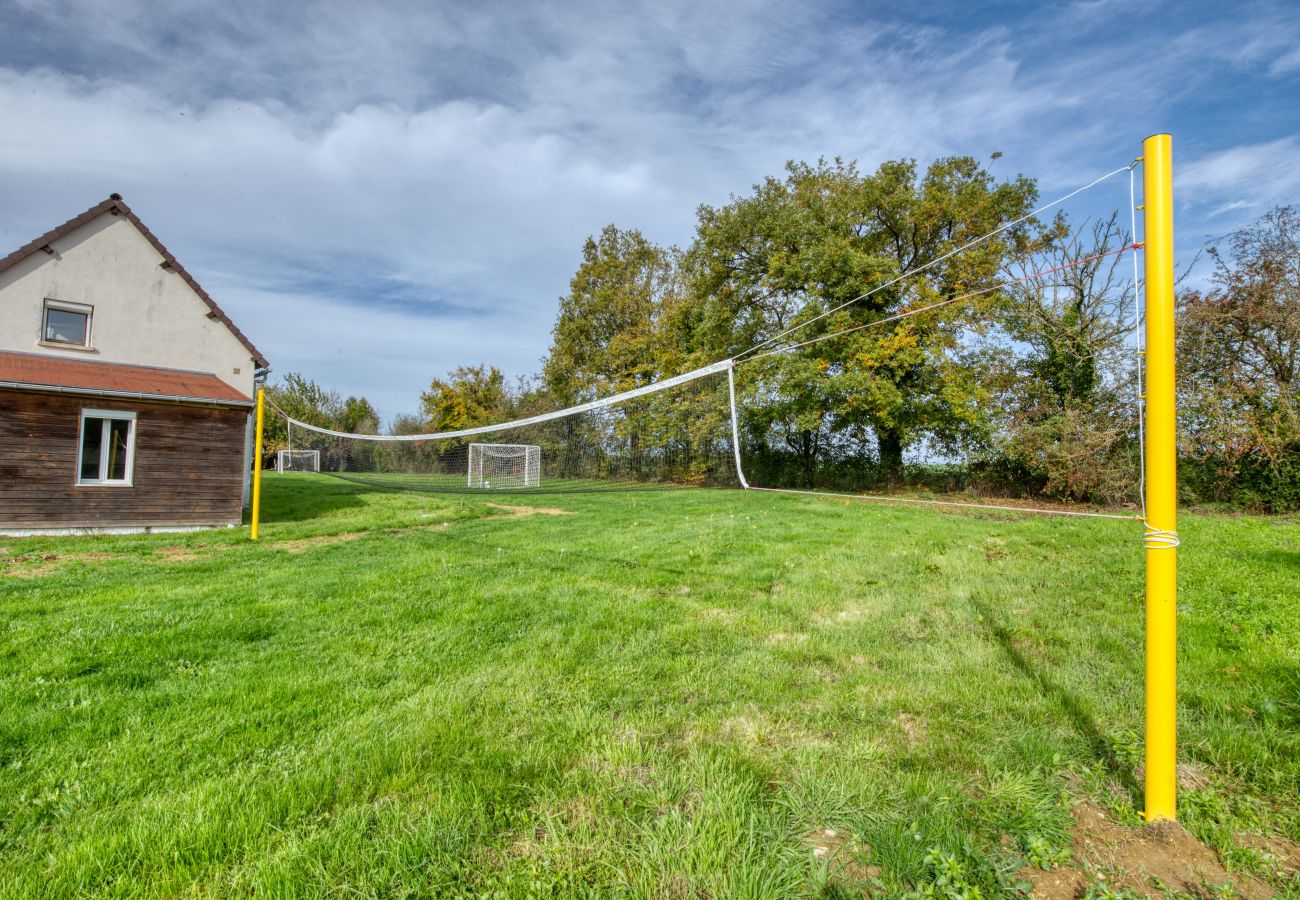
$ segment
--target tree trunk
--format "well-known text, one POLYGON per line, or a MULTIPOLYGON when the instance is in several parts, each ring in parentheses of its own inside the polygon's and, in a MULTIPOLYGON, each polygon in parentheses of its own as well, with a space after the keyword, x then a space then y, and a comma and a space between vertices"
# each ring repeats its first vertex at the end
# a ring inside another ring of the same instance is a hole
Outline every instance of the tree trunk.
POLYGON ((901 434, 896 431, 878 431, 877 435, 880 466, 882 476, 887 485, 894 487, 903 483, 903 442, 901 434))
POLYGON ((802 473, 805 487, 812 488, 816 486, 815 481, 817 457, 817 450, 816 433, 804 429, 800 434, 800 452, 802 473))

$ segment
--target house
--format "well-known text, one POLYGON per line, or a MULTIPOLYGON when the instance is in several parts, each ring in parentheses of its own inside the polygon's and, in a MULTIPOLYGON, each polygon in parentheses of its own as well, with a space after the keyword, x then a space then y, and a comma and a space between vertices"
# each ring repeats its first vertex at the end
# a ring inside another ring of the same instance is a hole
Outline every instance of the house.
POLYGON ((106 200, 0 259, 0 533, 171 530, 239 524, 248 488, 253 397, 268 368, 267 360, 116 193, 106 200))

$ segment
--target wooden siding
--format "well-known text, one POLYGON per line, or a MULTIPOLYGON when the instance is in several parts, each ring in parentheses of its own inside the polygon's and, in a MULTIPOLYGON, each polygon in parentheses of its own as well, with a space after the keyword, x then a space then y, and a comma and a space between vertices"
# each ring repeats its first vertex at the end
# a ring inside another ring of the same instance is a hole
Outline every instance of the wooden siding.
POLYGON ((4 390, 0 390, 0 528, 35 528, 210 525, 238 524, 241 520, 243 474, 247 410, 4 390), (81 410, 88 408, 136 412, 135 455, 132 487, 77 486, 76 475, 81 410))

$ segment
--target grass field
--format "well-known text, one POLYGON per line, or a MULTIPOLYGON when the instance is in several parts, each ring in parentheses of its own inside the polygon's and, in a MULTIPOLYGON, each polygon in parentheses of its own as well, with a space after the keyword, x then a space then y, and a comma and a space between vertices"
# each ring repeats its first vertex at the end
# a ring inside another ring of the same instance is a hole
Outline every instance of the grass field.
MULTIPOLYGON (((1118 896, 1122 887, 1197 896, 1187 885, 1150 882, 1087 850, 1079 810, 1105 815, 1113 837, 1140 823, 1142 575, 1139 531, 1133 523, 934 511, 813 498, 705 490, 497 498, 547 512, 489 507, 484 498, 378 492, 320 475, 267 477, 263 541, 252 544, 244 531, 100 538, 0 539, 0 896, 543 896, 788 897, 880 895, 1000 896, 1028 878, 1048 895, 1051 869, 1075 895, 1118 896)), ((1280 520, 1185 516, 1180 597, 1182 819, 1225 871, 1206 868, 1200 889, 1300 895, 1290 854, 1300 836, 1300 526, 1280 520)))

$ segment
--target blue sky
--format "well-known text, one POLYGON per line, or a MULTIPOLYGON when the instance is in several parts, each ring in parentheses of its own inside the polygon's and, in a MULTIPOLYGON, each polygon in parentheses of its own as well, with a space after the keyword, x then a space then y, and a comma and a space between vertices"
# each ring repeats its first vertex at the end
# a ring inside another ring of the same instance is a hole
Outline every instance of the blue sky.
MULTIPOLYGON (((814 3, 657 0, 648 3, 212 2, 121 0, 0 0, 0 252, 5 252, 118 190, 270 358, 277 372, 299 371, 345 393, 365 393, 386 416, 415 409, 428 379, 461 364, 492 363, 514 376, 535 371, 585 237, 609 223, 639 228, 658 243, 689 243, 698 204, 725 202, 792 158, 854 157, 866 170, 889 158, 1002 153, 994 172, 1031 175, 1049 199, 1131 160, 1145 134, 1166 130, 1174 134, 1179 247, 1185 260, 1204 242, 1254 219, 1272 204, 1300 201, 1300 11, 1285 3, 814 3)), ((1067 207, 1077 218, 1124 206, 1128 185, 1117 179, 1067 207)))

